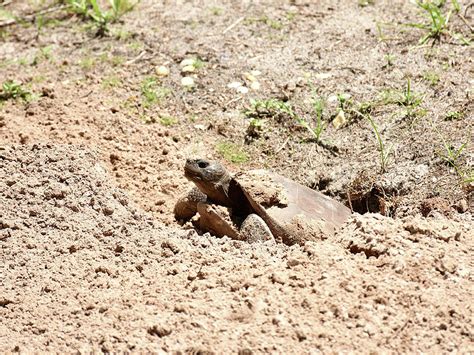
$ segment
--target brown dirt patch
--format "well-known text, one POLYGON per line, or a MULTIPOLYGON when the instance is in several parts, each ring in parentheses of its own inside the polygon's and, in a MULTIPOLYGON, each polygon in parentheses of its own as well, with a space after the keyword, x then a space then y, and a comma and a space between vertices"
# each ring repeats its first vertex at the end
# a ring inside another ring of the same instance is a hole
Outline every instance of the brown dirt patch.
MULTIPOLYGON (((45 14, 43 20, 0 28, 0 85, 12 79, 33 94, 26 100, 0 98, 0 258, 2 262, 0 285, 0 351, 169 351, 262 352, 347 351, 472 352, 472 272, 474 183, 465 182, 474 166, 472 85, 473 61, 472 45, 463 47, 454 37, 443 35, 439 43, 417 46, 422 31, 404 26, 424 19, 411 1, 379 1, 361 8, 356 1, 332 1, 198 2, 165 2, 142 0, 137 8, 110 26, 109 35, 97 38, 89 23, 65 10, 45 14), (376 214, 356 215, 335 237, 294 247, 266 244, 252 245, 184 230, 173 219, 173 205, 180 195, 190 187, 181 170, 189 155, 226 160, 231 172, 265 167, 329 195, 360 212, 380 212, 395 219, 376 214), (296 116, 316 126, 312 100, 313 92, 327 102, 322 117, 328 124, 318 144, 296 116), (353 111, 370 112, 386 147, 393 148, 386 170, 382 172, 377 142, 368 120, 353 111), (393 98, 406 90, 408 77, 419 104, 409 108, 393 98), (338 94, 345 94, 345 123, 337 130, 331 122, 338 112, 338 94), (194 73, 182 74, 181 61, 190 58, 198 59, 194 73), (467 143, 456 161, 447 161, 447 148, 457 150, 467 143), (196 84, 191 90, 180 85, 184 75, 192 75, 196 84), (157 76, 157 67, 163 65, 170 69, 169 76, 157 76)), ((449 29, 470 39, 474 8, 459 0, 464 18, 452 13, 449 29)), ((0 7, 22 18, 39 10, 31 1, 2 1, 0 7)))
POLYGON ((356 215, 336 237, 299 246, 288 247, 282 244, 252 244, 167 228, 139 210, 125 194, 116 188, 95 154, 83 148, 53 145, 24 145, 0 149, 0 201, 3 208, 0 223, 0 256, 2 261, 0 351, 137 351, 141 350, 238 352, 247 349, 254 351, 300 352, 310 349, 325 351, 358 349, 385 351, 467 351, 472 345, 472 310, 469 301, 472 289, 472 225, 451 221, 409 217, 399 221, 377 215, 356 215))

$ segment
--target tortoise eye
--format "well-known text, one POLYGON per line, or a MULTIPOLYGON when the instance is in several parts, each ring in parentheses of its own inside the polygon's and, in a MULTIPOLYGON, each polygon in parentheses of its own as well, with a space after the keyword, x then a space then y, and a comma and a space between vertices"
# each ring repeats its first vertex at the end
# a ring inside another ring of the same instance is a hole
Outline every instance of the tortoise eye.
POLYGON ((209 163, 205 161, 202 160, 198 162, 198 167, 202 169, 207 168, 209 165, 209 163))

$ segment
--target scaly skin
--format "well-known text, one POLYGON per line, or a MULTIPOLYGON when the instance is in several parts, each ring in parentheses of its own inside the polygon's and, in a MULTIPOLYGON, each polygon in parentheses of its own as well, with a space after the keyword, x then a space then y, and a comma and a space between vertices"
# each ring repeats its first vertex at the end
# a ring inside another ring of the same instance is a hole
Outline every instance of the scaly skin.
POLYGON ((254 214, 249 203, 240 189, 235 189, 235 182, 225 168, 219 162, 200 159, 187 159, 185 166, 185 177, 197 186, 185 196, 179 199, 175 206, 174 212, 177 220, 188 220, 197 212, 199 212, 201 228, 212 232, 219 236, 227 235, 232 238, 242 240, 247 240, 250 242, 274 240, 272 233, 264 221, 258 215, 254 214), (213 206, 219 205, 231 208, 233 217, 240 216, 244 220, 241 224, 241 231, 236 230, 213 206), (203 202, 203 196, 207 196, 207 200, 203 202))
POLYGON ((230 199, 228 194, 229 188, 229 184, 232 178, 225 168, 219 162, 200 159, 187 159, 184 169, 186 178, 194 183, 199 189, 202 192, 206 195, 211 203, 215 203, 227 207, 234 207, 234 202, 230 199))

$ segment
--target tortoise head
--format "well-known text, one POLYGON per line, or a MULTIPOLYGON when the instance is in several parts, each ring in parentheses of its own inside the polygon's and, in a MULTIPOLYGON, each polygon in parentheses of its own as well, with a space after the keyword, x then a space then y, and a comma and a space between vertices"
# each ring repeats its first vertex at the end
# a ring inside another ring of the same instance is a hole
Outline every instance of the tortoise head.
POLYGON ((202 192, 208 196, 208 198, 217 203, 225 206, 229 206, 233 203, 229 199, 228 194, 229 184, 231 177, 223 165, 216 161, 211 161, 199 158, 197 159, 187 159, 184 169, 185 175, 186 178, 194 183, 202 192))

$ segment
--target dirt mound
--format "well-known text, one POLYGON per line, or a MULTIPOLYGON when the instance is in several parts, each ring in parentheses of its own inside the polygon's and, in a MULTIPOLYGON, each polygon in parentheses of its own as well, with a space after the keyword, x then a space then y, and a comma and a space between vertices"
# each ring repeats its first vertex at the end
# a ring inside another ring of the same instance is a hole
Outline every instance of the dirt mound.
POLYGON ((310 349, 326 351, 361 350, 366 351, 472 351, 472 259, 472 224, 442 220, 411 218, 398 221, 376 215, 355 216, 337 236, 321 242, 308 242, 303 246, 252 244, 166 228, 136 207, 123 192, 116 188, 107 172, 98 162, 97 155, 81 147, 48 145, 0 147, 0 257, 2 264, 0 283, 0 352, 17 351, 181 351, 238 352, 244 354, 273 351, 284 353, 301 353, 310 349))

